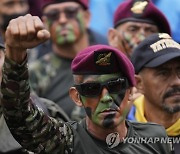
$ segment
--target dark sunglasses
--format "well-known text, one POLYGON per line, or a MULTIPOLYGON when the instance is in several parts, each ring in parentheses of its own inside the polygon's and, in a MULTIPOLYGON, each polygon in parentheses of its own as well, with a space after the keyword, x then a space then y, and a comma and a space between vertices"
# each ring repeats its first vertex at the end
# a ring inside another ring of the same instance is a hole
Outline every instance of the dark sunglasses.
POLYGON ((69 19, 74 19, 79 11, 80 9, 80 7, 68 7, 62 10, 56 9, 50 11, 46 13, 43 14, 49 19, 53 21, 58 20, 60 16, 61 13, 64 13, 66 18, 69 19))
POLYGON ((112 94, 119 94, 120 92, 128 87, 128 83, 126 78, 118 78, 118 79, 107 81, 102 83, 94 82, 84 83, 76 85, 75 86, 77 90, 80 94, 81 95, 87 97, 96 97, 100 95, 102 91, 103 87, 106 87, 109 93, 112 94))

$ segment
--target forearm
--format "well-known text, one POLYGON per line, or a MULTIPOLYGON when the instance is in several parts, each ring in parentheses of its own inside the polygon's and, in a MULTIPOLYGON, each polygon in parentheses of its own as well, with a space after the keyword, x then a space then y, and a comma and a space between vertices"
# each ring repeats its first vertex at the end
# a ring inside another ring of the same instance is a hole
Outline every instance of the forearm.
POLYGON ((7 45, 6 46, 6 58, 10 59, 15 62, 19 64, 20 64, 24 61, 26 56, 27 56, 26 49, 20 48, 13 48, 7 45))
MULTIPOLYGON (((65 134, 64 129, 71 137, 71 129, 70 129, 62 123, 55 120, 45 115, 42 110, 36 107, 35 103, 30 98, 30 89, 28 81, 27 59, 21 63, 21 65, 14 62, 6 58, 3 71, 2 90, 2 96, 3 94, 2 102, 3 112, 5 116, 6 121, 13 135, 16 139, 23 147, 28 149, 37 153, 43 152, 44 153, 51 153, 58 148, 60 152, 62 147, 66 147, 68 149, 67 144, 70 139, 64 140, 65 134)), ((71 142, 70 143, 71 146, 71 142)))

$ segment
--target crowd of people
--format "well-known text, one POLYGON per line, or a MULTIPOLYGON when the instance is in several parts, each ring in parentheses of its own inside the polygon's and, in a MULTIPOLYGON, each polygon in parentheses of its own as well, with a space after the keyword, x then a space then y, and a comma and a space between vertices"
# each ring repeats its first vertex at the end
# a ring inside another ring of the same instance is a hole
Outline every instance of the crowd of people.
POLYGON ((0 98, 0 154, 34 154, 39 153, 56 154, 81 154, 97 154, 130 153, 169 154, 178 154, 180 150, 180 44, 173 39, 171 27, 164 13, 158 9, 151 0, 126 0, 118 4, 117 8, 113 13, 113 26, 109 28, 107 36, 101 34, 90 27, 91 15, 90 0, 39 0, 38 2, 29 0, 1 0, 0 5, 0 78, 1 85, 0 98), (33 6, 37 8, 33 10, 33 6))

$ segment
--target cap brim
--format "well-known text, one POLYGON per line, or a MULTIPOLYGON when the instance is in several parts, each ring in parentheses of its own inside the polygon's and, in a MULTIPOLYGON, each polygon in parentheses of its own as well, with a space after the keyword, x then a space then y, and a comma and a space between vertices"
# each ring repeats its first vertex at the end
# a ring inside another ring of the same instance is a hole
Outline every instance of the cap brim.
POLYGON ((135 22, 146 23, 154 25, 155 25, 157 24, 153 21, 149 19, 144 19, 138 18, 130 17, 128 18, 122 19, 115 24, 114 27, 115 28, 121 24, 125 23, 126 22, 135 22))
POLYGON ((175 58, 179 58, 180 56, 180 51, 178 50, 177 52, 173 52, 162 55, 158 57, 157 57, 149 62, 150 63, 145 64, 144 68, 145 67, 156 67, 161 65, 175 58))

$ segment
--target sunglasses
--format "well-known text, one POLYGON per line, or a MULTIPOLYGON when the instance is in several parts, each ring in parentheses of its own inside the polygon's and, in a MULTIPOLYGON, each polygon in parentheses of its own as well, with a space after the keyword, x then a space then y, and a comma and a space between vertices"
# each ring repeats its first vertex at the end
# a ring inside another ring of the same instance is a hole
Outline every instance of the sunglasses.
POLYGON ((118 78, 118 79, 107 81, 102 83, 94 82, 84 83, 76 85, 75 86, 77 90, 80 94, 81 95, 87 97, 96 97, 100 95, 102 91, 103 88, 106 87, 109 93, 112 94, 119 94, 120 92, 128 87, 128 83, 126 78, 118 78))
POLYGON ((46 13, 43 14, 49 19, 53 21, 55 21, 59 19, 61 13, 64 13, 66 18, 69 19, 74 19, 77 15, 78 11, 79 13, 80 7, 68 7, 62 10, 56 9, 50 11, 46 13))

